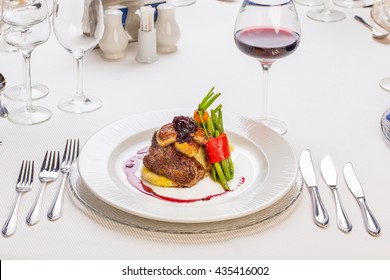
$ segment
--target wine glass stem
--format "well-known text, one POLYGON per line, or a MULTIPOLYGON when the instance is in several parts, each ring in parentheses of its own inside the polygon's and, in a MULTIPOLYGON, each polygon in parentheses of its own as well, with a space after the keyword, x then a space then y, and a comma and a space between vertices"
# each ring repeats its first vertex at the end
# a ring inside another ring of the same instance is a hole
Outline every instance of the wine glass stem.
POLYGON ((261 110, 261 114, 260 118, 263 119, 267 119, 267 113, 268 95, 268 90, 269 74, 269 70, 271 66, 271 64, 262 64, 263 74, 263 86, 261 110))
POLYGON ((25 77, 25 81, 26 101, 26 110, 30 112, 31 112, 33 108, 32 105, 32 100, 31 81, 31 65, 30 61, 31 57, 31 52, 23 52, 23 56, 25 77))
POLYGON ((77 93, 78 98, 83 98, 84 96, 83 79, 83 57, 79 57, 81 58, 76 58, 77 64, 78 79, 77 86, 77 90, 76 95, 77 93))
MULTIPOLYGON (((22 60, 23 68, 22 66, 23 71, 23 75, 22 88, 21 87, 22 93, 23 91, 25 95, 26 94, 25 92, 26 82, 27 76, 25 64, 25 59, 23 55, 22 56, 22 60)), ((25 97, 26 99, 26 96, 25 97)))

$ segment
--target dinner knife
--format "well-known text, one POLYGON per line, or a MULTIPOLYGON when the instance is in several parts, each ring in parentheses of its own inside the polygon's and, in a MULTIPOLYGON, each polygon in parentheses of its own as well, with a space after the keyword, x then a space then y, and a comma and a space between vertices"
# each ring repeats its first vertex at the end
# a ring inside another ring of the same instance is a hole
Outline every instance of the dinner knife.
POLYGON ((329 221, 329 217, 327 212, 324 206, 319 193, 318 188, 316 177, 314 169, 312 162, 311 153, 309 149, 303 151, 300 157, 300 161, 299 163, 301 172, 305 181, 311 196, 313 208, 313 215, 314 221, 318 226, 323 227, 327 225, 329 221))
POLYGON ((344 175, 347 185, 351 192, 355 197, 357 201, 362 212, 365 224, 367 230, 370 234, 375 236, 379 234, 381 229, 377 221, 368 206, 366 202, 365 196, 361 185, 357 177, 351 162, 348 162, 344 167, 344 175))
POLYGON ((331 157, 328 155, 321 160, 320 168, 321 166, 321 173, 325 182, 332 191, 334 196, 336 207, 336 212, 337 222, 338 228, 342 231, 347 233, 352 230, 352 224, 349 219, 341 202, 340 196, 337 187, 337 174, 331 157))

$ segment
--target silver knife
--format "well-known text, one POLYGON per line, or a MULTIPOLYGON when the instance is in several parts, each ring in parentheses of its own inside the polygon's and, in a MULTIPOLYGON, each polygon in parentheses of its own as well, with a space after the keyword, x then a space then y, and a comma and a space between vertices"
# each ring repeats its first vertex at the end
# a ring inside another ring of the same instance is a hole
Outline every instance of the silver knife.
POLYGON ((337 187, 337 174, 331 157, 328 155, 321 160, 321 172, 324 180, 329 187, 333 193, 336 205, 336 210, 337 222, 338 228, 342 231, 347 233, 352 230, 352 224, 349 219, 341 202, 340 196, 337 187))
POLYGON ((323 227, 327 225, 329 220, 329 217, 327 212, 320 197, 315 173, 314 168, 312 162, 310 150, 306 149, 308 150, 303 151, 300 157, 300 161, 299 163, 301 172, 305 181, 309 191, 312 199, 313 209, 313 215, 314 221, 318 226, 323 227))
POLYGON ((362 187, 357 177, 351 162, 348 162, 344 167, 344 175, 347 185, 351 192, 355 197, 361 209, 363 216, 365 224, 367 230, 370 234, 375 236, 379 234, 381 229, 377 221, 368 207, 362 187))

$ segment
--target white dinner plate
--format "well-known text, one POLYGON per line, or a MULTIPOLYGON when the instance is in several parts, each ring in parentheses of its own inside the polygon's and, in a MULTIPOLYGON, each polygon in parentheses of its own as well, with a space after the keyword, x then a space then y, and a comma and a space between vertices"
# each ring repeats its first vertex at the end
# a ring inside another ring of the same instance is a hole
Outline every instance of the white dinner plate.
MULTIPOLYGON (((212 181, 209 176, 190 188, 164 188, 147 184, 159 196, 171 198, 174 202, 152 196, 140 191, 129 183, 124 168, 126 161, 130 158, 136 156, 138 152, 149 146, 153 133, 163 125, 172 121, 174 116, 191 114, 192 110, 170 110, 145 113, 128 117, 105 127, 89 139, 83 147, 79 157, 78 164, 80 177, 87 188, 99 198, 114 207, 137 216, 162 221, 184 223, 199 223, 221 221, 245 216, 261 210, 276 202, 285 195, 295 183, 298 173, 298 167, 296 157, 289 144, 281 136, 265 126, 244 117, 240 117, 224 114, 224 126, 230 142, 234 149, 231 155, 235 168, 235 177, 229 184, 233 191, 225 192, 219 184, 212 181)), ((134 174, 141 178, 139 170, 134 174)))

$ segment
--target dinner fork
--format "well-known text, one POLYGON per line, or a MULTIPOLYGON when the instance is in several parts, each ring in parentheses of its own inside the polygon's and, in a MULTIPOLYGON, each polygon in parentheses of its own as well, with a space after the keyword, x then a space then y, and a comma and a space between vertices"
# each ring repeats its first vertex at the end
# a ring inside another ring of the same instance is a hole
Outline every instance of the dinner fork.
POLYGON ((27 192, 31 190, 33 186, 34 168, 34 161, 23 161, 21 167, 17 181, 16 187, 16 191, 18 192, 17 198, 14 204, 13 209, 8 218, 2 229, 3 236, 8 237, 15 233, 17 222, 17 214, 19 206, 22 193, 27 192))
POLYGON ((41 188, 39 194, 36 199, 33 206, 30 211, 26 219, 27 225, 33 225, 39 222, 42 205, 43 195, 45 187, 48 183, 55 181, 59 177, 60 157, 59 152, 51 151, 47 151, 43 160, 39 175, 39 179, 41 182, 41 188))
POLYGON ((62 214, 63 204, 64 190, 67 179, 72 166, 76 161, 78 157, 79 151, 79 140, 73 139, 67 139, 62 160, 61 167, 61 173, 63 173, 63 177, 61 185, 57 192, 56 196, 49 210, 47 215, 49 220, 53 221, 59 219, 62 214))

